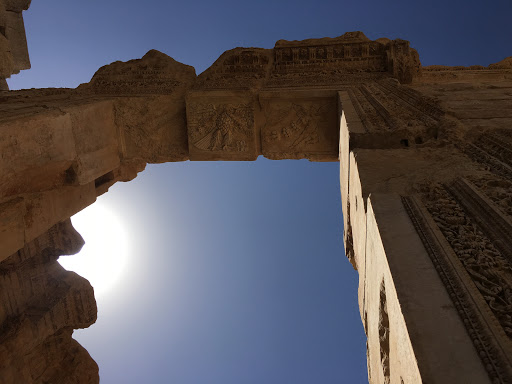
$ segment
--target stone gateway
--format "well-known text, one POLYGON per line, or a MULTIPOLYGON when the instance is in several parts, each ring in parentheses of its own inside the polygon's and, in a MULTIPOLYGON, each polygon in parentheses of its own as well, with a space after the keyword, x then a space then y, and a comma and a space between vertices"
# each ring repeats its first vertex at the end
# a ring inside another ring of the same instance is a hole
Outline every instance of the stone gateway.
POLYGON ((86 350, 70 337, 73 329, 87 327, 96 321, 97 307, 89 281, 63 269, 57 262, 59 255, 77 253, 84 243, 68 218, 92 203, 116 182, 132 180, 147 164, 191 160, 255 160, 260 154, 270 159, 303 159, 339 162, 346 255, 359 274, 359 307, 367 338, 368 375, 370 383, 410 384, 415 383, 512 383, 512 57, 486 67, 421 66, 418 53, 405 40, 369 39, 361 32, 348 32, 336 38, 276 42, 274 49, 238 48, 223 53, 203 74, 196 76, 194 69, 152 49, 139 60, 112 63, 99 69, 90 82, 75 89, 42 89, 7 91, 6 77, 30 67, 22 18, 31 1, 0 0, 0 317, 0 382, 4 384, 58 382, 99 383, 98 367, 86 350))

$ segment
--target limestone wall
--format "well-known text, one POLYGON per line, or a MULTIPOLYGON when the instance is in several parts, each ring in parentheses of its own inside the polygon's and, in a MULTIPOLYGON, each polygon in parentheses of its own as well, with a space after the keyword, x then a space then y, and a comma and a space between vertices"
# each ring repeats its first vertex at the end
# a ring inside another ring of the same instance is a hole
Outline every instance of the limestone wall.
MULTIPOLYGON (((368 360, 369 380, 373 383, 505 383, 511 381, 510 296, 510 255, 512 240, 510 158, 510 132, 505 126, 512 101, 507 92, 511 89, 510 72, 482 69, 481 83, 474 73, 466 83, 435 84, 422 77, 413 87, 427 94, 435 108, 420 108, 424 103, 416 103, 416 116, 427 111, 437 124, 410 139, 404 130, 401 148, 387 138, 378 144, 381 137, 365 122, 369 114, 355 107, 354 99, 344 92, 339 93, 342 116, 340 123, 340 182, 346 226, 345 241, 348 255, 359 274, 359 304, 368 339, 368 360)), ((399 99, 405 100, 413 89, 407 89, 399 99)))
MULTIPOLYGON (((344 204, 348 203, 350 208, 350 232, 352 239, 355 264, 359 274, 359 302, 362 320, 368 337, 368 359, 369 381, 373 383, 465 383, 470 382, 481 383, 492 382, 477 349, 458 311, 459 303, 453 302, 447 289, 448 282, 439 275, 439 261, 424 244, 426 240, 420 232, 417 220, 429 220, 428 225, 434 225, 425 210, 419 212, 420 200, 415 194, 406 196, 391 192, 384 184, 374 189, 376 193, 369 193, 360 184, 374 173, 393 167, 394 155, 387 158, 376 157, 368 162, 355 160, 376 156, 372 151, 361 151, 356 155, 351 151, 348 161, 340 157, 340 168, 347 168, 351 178, 340 178, 342 190, 349 189, 349 195, 344 204), (388 160, 376 170, 375 163, 388 160), (380 189, 387 193, 378 193, 380 189)), ((341 147, 347 146, 343 141, 350 137, 350 126, 343 118, 341 126, 341 147)), ((408 188, 404 187, 399 191, 404 194, 408 188)), ((508 357, 505 352, 501 357, 507 361, 508 357)))

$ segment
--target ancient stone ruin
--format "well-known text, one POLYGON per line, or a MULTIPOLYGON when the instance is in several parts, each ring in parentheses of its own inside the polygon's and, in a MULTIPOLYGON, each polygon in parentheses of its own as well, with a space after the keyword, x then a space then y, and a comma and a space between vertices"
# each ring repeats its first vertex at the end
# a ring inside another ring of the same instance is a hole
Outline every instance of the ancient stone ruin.
POLYGON ((9 78, 11 74, 17 74, 22 70, 30 68, 30 63, 22 14, 22 10, 26 10, 30 7, 31 0, 0 0, 0 90, 9 90, 5 78, 9 78))
MULTIPOLYGON (((92 203, 114 183, 133 179, 149 163, 194 160, 255 160, 260 154, 270 159, 309 159, 313 161, 339 161, 346 255, 359 274, 359 307, 367 338, 368 375, 370 383, 512 383, 512 57, 487 67, 421 66, 418 54, 405 40, 369 39, 361 32, 348 32, 337 38, 276 42, 274 49, 238 48, 225 52, 209 69, 197 77, 194 69, 156 51, 149 51, 142 59, 115 63, 100 68, 89 83, 74 89, 43 89, 7 91, 4 79, 0 85, 0 179, 0 383, 99 383, 98 367, 84 348, 71 338, 72 330, 94 324, 97 311, 92 286, 84 279, 57 264, 58 255, 77 253, 84 242, 68 218, 92 203)), ((29 66, 21 12, 31 1, 0 0, 0 75, 3 79, 29 66)))

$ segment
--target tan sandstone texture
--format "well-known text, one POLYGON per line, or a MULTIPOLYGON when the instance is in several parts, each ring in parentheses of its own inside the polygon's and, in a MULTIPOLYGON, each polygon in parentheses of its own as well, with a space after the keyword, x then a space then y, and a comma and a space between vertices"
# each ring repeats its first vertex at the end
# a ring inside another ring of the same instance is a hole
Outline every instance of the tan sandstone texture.
POLYGON ((31 0, 0 0, 0 90, 9 90, 5 79, 17 73, 21 70, 30 68, 30 64, 22 12, 30 7, 31 0))
MULTIPOLYGON (((138 60, 113 63, 99 69, 90 82, 75 89, 42 89, 0 93, 0 383, 99 383, 98 368, 86 351, 71 338, 72 329, 90 326, 97 318, 93 290, 86 280, 62 269, 56 261, 59 255, 76 253, 83 241, 72 227, 68 218, 93 202, 115 182, 132 180, 149 163, 190 160, 254 160, 261 155, 271 159, 301 159, 340 162, 340 185, 344 225, 343 239, 347 256, 359 275, 359 308, 366 333, 369 381, 374 384, 449 383, 512 383, 512 69, 510 57, 488 67, 421 66, 418 53, 405 40, 369 39, 361 32, 349 32, 337 38, 278 41, 273 49, 237 48, 223 53, 210 68, 196 78, 194 69, 154 50, 138 60)), ((20 13, 28 4, 2 0, 0 10, 0 78, 29 66, 20 13), (14 13, 6 18, 4 8, 14 13)))

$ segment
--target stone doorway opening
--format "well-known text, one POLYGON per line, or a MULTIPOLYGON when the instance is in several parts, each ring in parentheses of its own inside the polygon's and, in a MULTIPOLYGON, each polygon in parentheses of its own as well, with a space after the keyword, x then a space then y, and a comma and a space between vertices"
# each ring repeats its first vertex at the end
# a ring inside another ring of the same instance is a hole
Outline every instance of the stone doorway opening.
POLYGON ((357 275, 343 253, 343 229, 337 163, 313 163, 305 160, 276 162, 261 158, 255 162, 191 162, 151 165, 130 183, 117 183, 97 201, 109 206, 125 224, 131 243, 128 268, 119 283, 107 293, 98 297, 98 321, 88 329, 75 332, 75 336, 100 366, 100 378, 106 382, 115 380, 144 378, 166 366, 176 382, 207 382, 235 382, 258 377, 261 382, 281 382, 309 383, 321 376, 333 383, 346 378, 348 366, 355 376, 349 382, 364 382, 367 378, 365 359, 365 337, 357 306, 357 275))

